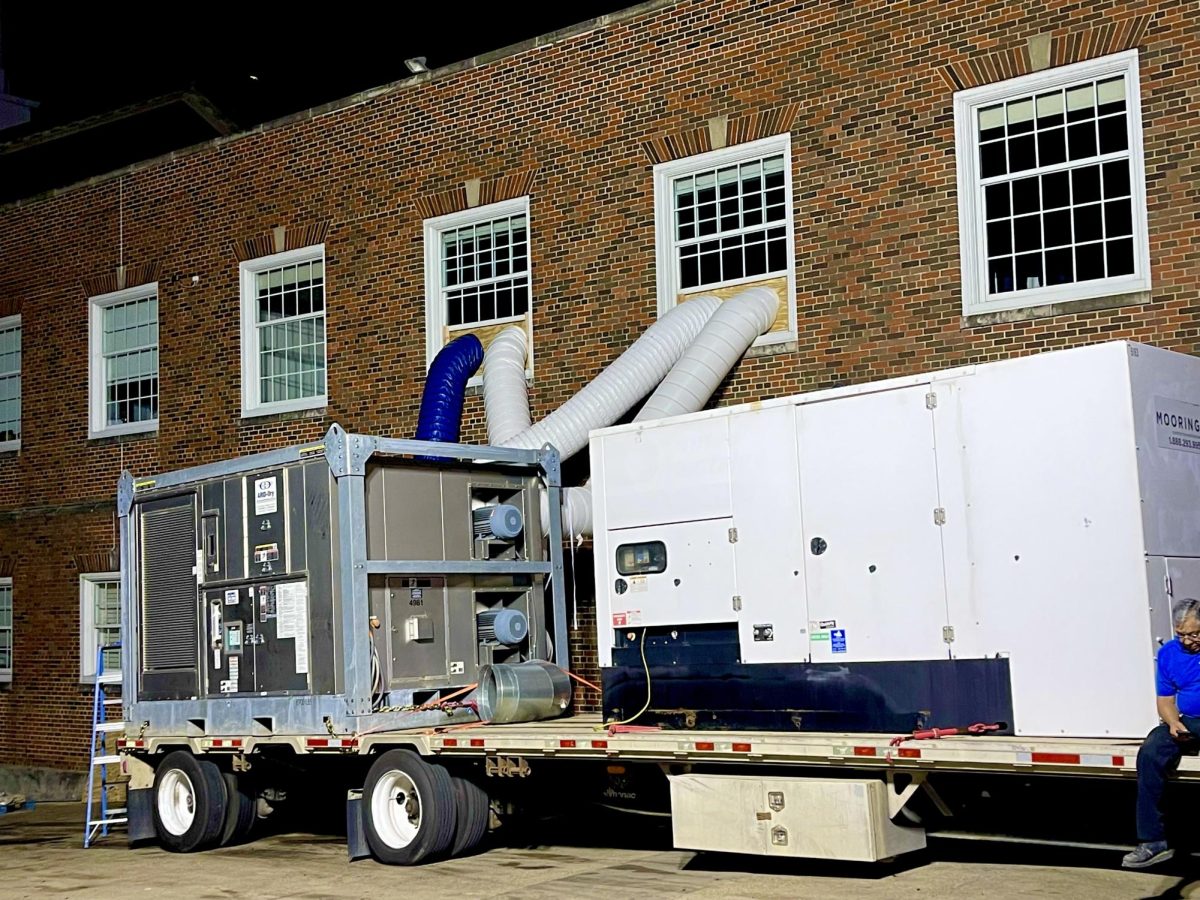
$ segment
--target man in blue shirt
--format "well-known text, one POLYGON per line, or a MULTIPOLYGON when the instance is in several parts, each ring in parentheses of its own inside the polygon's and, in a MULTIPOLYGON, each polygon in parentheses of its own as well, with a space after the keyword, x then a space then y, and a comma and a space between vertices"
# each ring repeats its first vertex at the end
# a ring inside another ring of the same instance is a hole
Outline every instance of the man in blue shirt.
POLYGON ((1161 805, 1167 777, 1174 770, 1183 754, 1200 752, 1200 600, 1184 599, 1174 605, 1172 615, 1176 639, 1162 645, 1157 656, 1157 711, 1163 723, 1150 732, 1139 751, 1137 759, 1138 783, 1137 822, 1139 845, 1123 858, 1122 865, 1128 868, 1144 868, 1169 860, 1175 852, 1167 843, 1161 805))

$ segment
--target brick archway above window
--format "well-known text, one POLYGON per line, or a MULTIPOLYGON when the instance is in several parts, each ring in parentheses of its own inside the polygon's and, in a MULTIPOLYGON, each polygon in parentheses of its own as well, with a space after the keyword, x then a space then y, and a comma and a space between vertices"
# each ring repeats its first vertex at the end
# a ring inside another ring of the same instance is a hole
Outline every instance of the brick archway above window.
POLYGON ((329 220, 321 220, 307 224, 291 226, 277 226, 266 232, 234 240, 232 247, 233 254, 239 263, 292 250, 296 250, 324 243, 331 224, 329 220))
POLYGON ((20 314, 21 310, 21 298, 16 295, 6 295, 0 292, 0 319, 20 314))
POLYGON ((111 272, 84 277, 80 282, 85 296, 92 297, 110 293, 155 282, 159 279, 161 265, 157 260, 145 263, 123 266, 118 266, 111 272))
POLYGON ((0 578, 11 578, 14 574, 16 566, 16 558, 12 556, 0 556, 0 578))
POLYGON ((989 52, 970 55, 941 66, 937 71, 952 90, 957 91, 1005 80, 1049 68, 1087 60, 1134 48, 1139 45, 1153 19, 1153 14, 1140 14, 1123 19, 1115 19, 1087 28, 1066 32, 1037 35, 1020 44, 989 52))
POLYGON ((774 109, 759 111, 736 117, 716 116, 701 127, 670 133, 662 133, 642 142, 642 148, 653 165, 673 160, 682 159, 723 148, 785 133, 790 131, 800 111, 800 103, 793 103, 774 109))
POLYGON ((77 571, 81 573, 99 573, 116 572, 120 570, 119 552, 116 548, 99 551, 78 551, 73 554, 73 558, 77 571))
POLYGON ((471 179, 449 190, 416 198, 412 201, 422 220, 451 214, 479 206, 510 200, 530 194, 540 172, 540 168, 533 168, 485 179, 471 179))

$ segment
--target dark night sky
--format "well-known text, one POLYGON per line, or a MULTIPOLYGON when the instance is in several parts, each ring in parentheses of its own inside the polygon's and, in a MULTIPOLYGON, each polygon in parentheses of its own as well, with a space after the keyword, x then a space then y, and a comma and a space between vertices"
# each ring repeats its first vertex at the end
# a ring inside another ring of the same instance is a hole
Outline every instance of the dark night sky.
POLYGON ((41 102, 34 121, 42 127, 60 124, 191 86, 211 99, 226 116, 242 128, 409 76, 403 59, 425 55, 432 69, 634 4, 593 2, 548 4, 535 14, 533 4, 511 4, 448 2, 391 4, 331 3, 319 5, 215 2, 194 4, 97 3, 64 5, 44 0, 0 0, 0 38, 10 94, 41 102))

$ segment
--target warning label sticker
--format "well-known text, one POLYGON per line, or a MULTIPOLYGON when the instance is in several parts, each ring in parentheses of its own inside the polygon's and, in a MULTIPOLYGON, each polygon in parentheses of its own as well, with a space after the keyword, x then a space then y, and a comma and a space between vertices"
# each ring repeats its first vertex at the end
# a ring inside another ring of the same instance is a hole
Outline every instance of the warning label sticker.
POLYGON ((844 629, 835 629, 830 632, 831 650, 834 653, 847 653, 846 634, 844 629))
POLYGON ((629 610, 612 614, 613 627, 624 627, 640 625, 642 622, 642 610, 629 610))
POLYGON ((224 601, 225 605, 236 605, 239 601, 239 593, 237 589, 229 589, 224 592, 224 601))

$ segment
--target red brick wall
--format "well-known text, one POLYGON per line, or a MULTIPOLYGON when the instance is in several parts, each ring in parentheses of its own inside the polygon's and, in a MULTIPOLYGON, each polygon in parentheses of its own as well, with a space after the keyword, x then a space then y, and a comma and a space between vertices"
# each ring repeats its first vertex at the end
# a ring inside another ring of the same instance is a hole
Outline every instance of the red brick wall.
MULTIPOLYGON (((0 510, 111 496, 121 465, 143 474, 315 438, 334 420, 352 430, 404 436, 412 434, 425 365, 422 232, 417 200, 459 191, 463 182, 537 170, 531 193, 536 378, 530 395, 536 416, 555 408, 633 341, 655 316, 653 185, 646 141, 695 132, 719 114, 735 122, 796 103, 792 127, 799 336, 796 348, 744 361, 718 395, 726 403, 1115 338, 1130 338, 1195 353, 1200 183, 1197 160, 1200 40, 1187 3, 1160 2, 875 2, 684 2, 648 10, 601 28, 238 138, 109 180, 0 210, 0 303, 20 302, 25 328, 25 414, 22 452, 0 460, 0 510), (1050 34, 1057 63, 1136 45, 1140 52, 1153 294, 1146 304, 968 329, 961 322, 951 84, 1025 71, 1029 37, 1050 34), (237 257, 233 246, 279 226, 293 228, 326 222, 330 400, 326 414, 250 421, 240 419, 237 257), (87 441, 85 280, 110 273, 121 262, 160 266, 162 424, 157 435, 123 441, 87 441)), ((39 557, 37 539, 85 543, 90 518, 59 516, 50 525, 0 524, 0 556, 17 555, 17 673, 11 690, 0 693, 0 763, 31 758, 13 730, 25 730, 34 694, 69 700, 71 664, 31 661, 52 655, 27 604, 73 613, 76 587, 58 556, 39 557)), ((79 762, 85 741, 72 724, 33 756, 47 764, 79 762)), ((467 440, 483 438, 481 403, 467 402, 467 440)))

